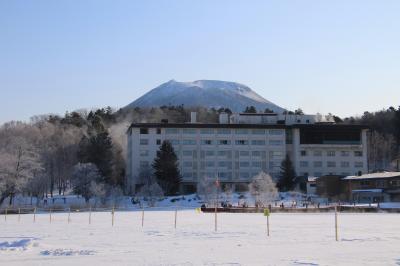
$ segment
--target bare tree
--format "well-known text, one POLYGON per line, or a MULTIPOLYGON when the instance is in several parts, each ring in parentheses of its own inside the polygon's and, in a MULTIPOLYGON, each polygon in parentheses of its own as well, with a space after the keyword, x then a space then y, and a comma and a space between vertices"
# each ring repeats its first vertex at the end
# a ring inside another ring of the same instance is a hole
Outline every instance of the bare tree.
POLYGON ((205 203, 210 204, 214 201, 216 200, 217 188, 215 182, 215 180, 205 176, 204 176, 199 179, 197 186, 197 194, 205 203))
POLYGON ((95 198, 95 202, 94 205, 97 206, 99 200, 103 206, 106 202, 107 196, 107 192, 106 187, 104 183, 98 183, 94 181, 92 181, 90 185, 90 191, 91 195, 95 198))
POLYGON ((154 207, 157 201, 158 200, 162 198, 163 198, 164 194, 162 189, 158 184, 158 183, 154 181, 155 182, 148 182, 144 185, 142 186, 137 195, 140 197, 143 197, 148 202, 150 206, 154 207))
POLYGON ((255 205, 258 206, 266 206, 271 203, 276 199, 278 195, 278 191, 274 182, 271 176, 261 171, 258 175, 254 176, 252 181, 249 185, 249 189, 251 194, 255 197, 255 205))
POLYGON ((18 193, 22 193, 26 186, 27 182, 34 177, 36 173, 40 172, 42 168, 39 155, 35 146, 34 138, 36 134, 35 130, 31 127, 22 123, 13 122, 3 125, 0 129, 0 206, 8 196, 10 200, 8 204, 12 204, 13 197, 18 193))

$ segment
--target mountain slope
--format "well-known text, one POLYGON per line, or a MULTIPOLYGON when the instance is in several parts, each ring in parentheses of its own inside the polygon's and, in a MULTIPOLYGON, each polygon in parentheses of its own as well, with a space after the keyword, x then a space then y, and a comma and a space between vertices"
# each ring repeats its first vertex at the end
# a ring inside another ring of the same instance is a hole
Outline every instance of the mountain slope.
POLYGON ((179 82, 172 80, 157 87, 136 100, 127 106, 127 108, 142 107, 156 107, 164 105, 182 105, 189 107, 201 106, 211 108, 227 107, 236 112, 242 112, 248 106, 255 106, 259 111, 263 111, 267 108, 279 113, 283 112, 284 109, 265 99, 246 86, 238 83, 233 82, 210 80, 200 80, 192 82, 179 82))

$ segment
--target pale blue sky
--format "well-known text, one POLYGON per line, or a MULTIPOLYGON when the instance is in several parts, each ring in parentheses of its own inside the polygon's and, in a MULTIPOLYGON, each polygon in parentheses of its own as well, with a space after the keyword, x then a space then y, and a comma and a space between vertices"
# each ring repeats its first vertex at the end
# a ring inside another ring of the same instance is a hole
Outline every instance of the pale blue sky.
POLYGON ((191 81, 201 79, 216 79, 234 81, 248 85, 265 98, 283 107, 291 109, 301 107, 308 113, 325 113, 332 112, 341 116, 360 114, 365 110, 375 110, 400 105, 400 1, 306 1, 266 1, 175 1, 171 0, 147 1, 86 1, 76 0, 56 1, 0 0, 0 123, 14 119, 27 119, 34 114, 57 113, 63 114, 67 110, 105 106, 122 107, 156 86, 171 79, 182 81, 191 81))

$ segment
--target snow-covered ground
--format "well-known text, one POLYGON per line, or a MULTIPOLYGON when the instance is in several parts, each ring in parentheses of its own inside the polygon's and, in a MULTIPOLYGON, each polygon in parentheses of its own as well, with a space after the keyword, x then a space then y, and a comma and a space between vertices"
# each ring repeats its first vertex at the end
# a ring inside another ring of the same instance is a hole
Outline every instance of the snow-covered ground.
POLYGON ((178 211, 177 229, 174 228, 175 211, 145 211, 144 228, 141 227, 141 211, 115 212, 115 223, 113 228, 110 212, 93 213, 89 225, 89 213, 71 213, 71 223, 67 223, 68 213, 53 213, 51 225, 49 214, 37 214, 35 224, 31 214, 21 216, 18 222, 18 215, 8 215, 6 220, 0 214, 0 265, 171 265, 400 265, 400 214, 339 214, 339 242, 335 242, 334 213, 308 214, 274 214, 270 217, 271 237, 266 236, 266 218, 261 214, 218 214, 218 231, 214 232, 214 214, 198 213, 194 209, 178 211))

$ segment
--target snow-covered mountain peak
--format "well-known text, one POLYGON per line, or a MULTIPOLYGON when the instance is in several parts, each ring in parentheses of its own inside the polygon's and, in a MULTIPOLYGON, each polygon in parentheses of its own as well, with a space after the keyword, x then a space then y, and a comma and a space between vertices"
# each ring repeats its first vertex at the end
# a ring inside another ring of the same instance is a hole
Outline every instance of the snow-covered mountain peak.
POLYGON ((227 107, 236 112, 241 112, 248 106, 254 105, 258 110, 263 111, 267 108, 279 113, 285 110, 284 109, 268 101, 256 93, 247 86, 239 83, 226 81, 212 80, 198 80, 190 82, 180 82, 173 79, 162 84, 144 95, 126 107, 155 107, 165 105, 182 105, 190 107, 193 106, 201 106, 211 108, 227 107))

